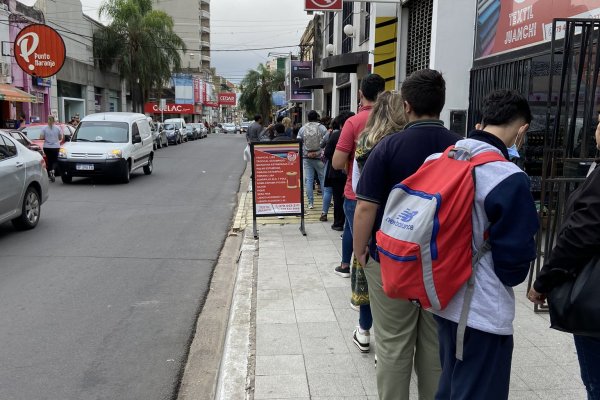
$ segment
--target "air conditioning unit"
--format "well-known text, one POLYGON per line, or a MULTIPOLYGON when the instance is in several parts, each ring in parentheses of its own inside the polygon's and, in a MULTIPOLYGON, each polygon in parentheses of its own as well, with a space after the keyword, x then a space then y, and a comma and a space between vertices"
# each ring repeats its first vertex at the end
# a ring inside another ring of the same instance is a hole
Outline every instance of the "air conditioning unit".
POLYGON ((12 75, 11 74, 10 68, 11 66, 9 63, 1 62, 0 63, 0 76, 4 77, 12 75))

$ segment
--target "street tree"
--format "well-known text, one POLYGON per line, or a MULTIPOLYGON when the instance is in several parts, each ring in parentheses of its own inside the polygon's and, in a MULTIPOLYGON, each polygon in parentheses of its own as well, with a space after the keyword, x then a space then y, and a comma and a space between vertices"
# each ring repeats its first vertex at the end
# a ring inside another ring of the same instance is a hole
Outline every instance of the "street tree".
POLYGON ((284 89, 284 75, 282 71, 277 71, 273 72, 266 68, 265 64, 260 64, 256 70, 249 70, 245 76, 241 83, 241 93, 239 101, 241 108, 245 110, 246 114, 250 117, 256 114, 261 114, 266 122, 272 111, 272 93, 284 89))
POLYGON ((170 80, 172 73, 181 70, 181 59, 180 52, 186 50, 184 42, 173 30, 174 24, 172 17, 162 11, 152 9, 152 0, 104 0, 99 9, 99 16, 109 20, 109 24, 103 27, 94 33, 94 55, 98 62, 101 69, 106 70, 116 66, 122 79, 127 81, 132 97, 133 111, 141 111, 143 103, 148 97, 151 90, 161 89, 170 80))

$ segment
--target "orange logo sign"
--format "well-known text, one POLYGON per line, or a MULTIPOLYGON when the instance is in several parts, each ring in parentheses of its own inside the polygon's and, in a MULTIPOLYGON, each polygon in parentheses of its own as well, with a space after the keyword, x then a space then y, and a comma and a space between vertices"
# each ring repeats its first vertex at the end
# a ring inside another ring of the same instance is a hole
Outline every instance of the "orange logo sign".
POLYGON ((64 41, 57 31, 47 25, 37 24, 32 24, 22 29, 16 37, 14 47, 14 53, 17 63, 23 71, 30 75, 42 78, 50 77, 59 72, 63 65, 65 60, 66 52, 64 41))

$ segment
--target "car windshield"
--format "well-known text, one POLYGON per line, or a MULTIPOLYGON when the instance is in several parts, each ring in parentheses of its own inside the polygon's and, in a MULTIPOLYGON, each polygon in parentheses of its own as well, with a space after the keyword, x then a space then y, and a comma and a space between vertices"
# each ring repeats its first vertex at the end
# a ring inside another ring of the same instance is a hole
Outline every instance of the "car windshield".
POLYGON ((175 124, 167 123, 164 125, 164 129, 167 130, 175 130, 176 128, 175 124))
POLYGON ((41 136, 44 126, 33 126, 25 128, 22 132, 31 140, 41 140, 41 136))
POLYGON ((129 139, 128 130, 129 132, 129 124, 125 122, 103 121, 84 121, 80 123, 72 141, 100 142, 117 143, 127 143, 129 139))

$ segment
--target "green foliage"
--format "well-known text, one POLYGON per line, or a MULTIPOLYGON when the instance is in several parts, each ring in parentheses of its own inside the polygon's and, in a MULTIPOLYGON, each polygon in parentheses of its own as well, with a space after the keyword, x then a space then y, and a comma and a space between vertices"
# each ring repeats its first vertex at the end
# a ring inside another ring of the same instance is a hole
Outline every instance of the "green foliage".
POLYGON ((174 24, 173 20, 169 15, 162 11, 152 9, 152 0, 106 0, 99 8, 99 16, 111 21, 109 25, 94 33, 94 55, 102 69, 109 69, 116 65, 122 78, 128 80, 133 96, 134 111, 143 103, 144 99, 152 89, 161 88, 170 79, 172 71, 178 71, 181 67, 181 60, 180 51, 185 51, 185 45, 183 41, 173 30, 174 24))
POLYGON ((265 123, 272 114, 272 93, 284 89, 284 75, 282 71, 271 72, 261 63, 256 70, 250 70, 242 81, 240 86, 242 92, 240 96, 239 102, 246 115, 251 118, 256 114, 261 114, 265 123))

